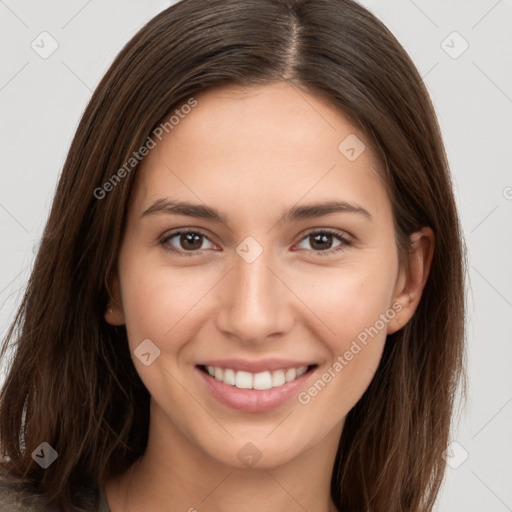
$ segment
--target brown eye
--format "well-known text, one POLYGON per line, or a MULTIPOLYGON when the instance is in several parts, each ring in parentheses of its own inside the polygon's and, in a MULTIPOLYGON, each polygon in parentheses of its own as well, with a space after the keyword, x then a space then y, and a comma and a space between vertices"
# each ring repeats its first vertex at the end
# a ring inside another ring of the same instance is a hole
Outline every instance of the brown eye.
POLYGON ((179 242, 182 248, 186 250, 197 250, 201 248, 202 242, 202 236, 195 233, 184 233, 180 235, 179 242))
POLYGON ((311 243, 311 247, 316 250, 326 250, 331 248, 333 241, 333 235, 329 234, 317 234, 313 235, 310 235, 311 243))
POLYGON ((180 231, 172 233, 163 239, 160 244, 167 248, 179 252, 192 252, 204 249, 203 244, 207 240, 213 248, 213 244, 206 238, 206 236, 198 232, 192 231, 180 231))
POLYGON ((302 239, 298 246, 302 249, 310 250, 321 255, 324 255, 320 253, 330 254, 343 249, 350 245, 350 242, 339 233, 328 230, 321 230, 309 233, 302 239), (308 242, 309 247, 304 246, 304 242, 308 242))

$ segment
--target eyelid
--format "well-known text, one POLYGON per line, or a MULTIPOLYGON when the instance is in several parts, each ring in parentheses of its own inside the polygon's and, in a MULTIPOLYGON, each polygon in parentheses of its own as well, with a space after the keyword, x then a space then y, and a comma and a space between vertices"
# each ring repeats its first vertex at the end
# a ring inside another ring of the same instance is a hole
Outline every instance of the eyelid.
POLYGON ((340 244, 333 248, 322 251, 306 250, 306 252, 312 253, 319 256, 327 256, 335 254, 340 251, 342 251, 353 244, 352 238, 347 232, 340 230, 332 228, 319 228, 315 227, 308 230, 305 233, 301 234, 301 237, 295 245, 296 245, 311 236, 317 234, 327 234, 331 235, 339 240, 340 244))
POLYGON ((352 237, 347 231, 339 229, 324 227, 319 228, 315 227, 309 229, 301 235, 300 241, 306 237, 318 233, 325 233, 333 235, 343 239, 348 242, 351 242, 352 237))
MULTIPOLYGON (((327 234, 331 235, 339 240, 341 244, 333 248, 322 251, 307 250, 305 251, 321 256, 333 254, 344 249, 352 244, 351 236, 344 231, 331 228, 323 228, 311 228, 302 234, 294 246, 301 242, 305 239, 315 234, 327 234)), ((197 234, 201 236, 212 244, 217 245, 201 228, 189 227, 184 228, 177 228, 166 233, 160 237, 159 242, 166 250, 182 255, 191 256, 203 254, 208 249, 190 251, 186 251, 169 247, 165 247, 165 243, 170 239, 182 234, 191 233, 197 234)))
POLYGON ((177 228, 166 233, 159 238, 159 244, 163 246, 166 250, 182 255, 191 256, 201 254, 206 251, 206 249, 191 251, 186 251, 178 249, 172 247, 168 247, 165 245, 167 241, 177 236, 182 234, 193 233, 199 235, 208 241, 215 246, 217 245, 201 228, 189 227, 184 228, 177 228))

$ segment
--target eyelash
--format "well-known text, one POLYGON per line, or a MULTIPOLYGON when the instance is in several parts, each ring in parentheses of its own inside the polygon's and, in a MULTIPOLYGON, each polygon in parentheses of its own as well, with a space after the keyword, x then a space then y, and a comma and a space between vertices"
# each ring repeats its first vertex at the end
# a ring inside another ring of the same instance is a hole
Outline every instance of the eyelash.
MULTIPOLYGON (((323 234, 327 234, 331 235, 341 243, 335 248, 322 251, 316 251, 312 249, 306 250, 321 256, 327 256, 344 250, 353 244, 348 240, 338 231, 329 228, 325 228, 308 232, 299 242, 299 243, 306 239, 315 235, 323 234)), ((164 249, 186 257, 194 256, 200 254, 205 251, 198 250, 194 251, 185 251, 172 248, 167 245, 170 240, 180 235, 190 233, 198 235, 206 239, 212 243, 207 236, 197 229, 180 229, 167 235, 159 242, 164 249)))

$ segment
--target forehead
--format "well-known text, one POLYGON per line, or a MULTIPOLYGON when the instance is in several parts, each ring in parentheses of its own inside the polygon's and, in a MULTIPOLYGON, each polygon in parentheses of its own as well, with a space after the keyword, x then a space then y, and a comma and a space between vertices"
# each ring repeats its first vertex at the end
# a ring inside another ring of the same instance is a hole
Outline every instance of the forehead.
MULTIPOLYGON (((239 153, 246 154, 254 150, 258 151, 260 160, 267 154, 271 157, 280 150, 289 154, 293 151, 297 156, 324 150, 337 153, 339 143, 350 134, 357 136, 362 141, 367 137, 330 104, 287 82, 278 82, 267 86, 247 86, 227 85, 202 92, 196 98, 198 105, 189 115, 183 117, 172 131, 175 144, 189 144, 201 137, 202 147, 195 147, 203 152, 211 149, 217 144, 228 145, 231 151, 223 157, 239 153)), ((174 142, 169 140, 170 146, 174 142)))
POLYGON ((329 199, 341 194, 340 199, 370 203, 387 208, 384 186, 378 171, 378 166, 367 137, 332 105, 286 82, 280 82, 272 85, 255 87, 225 86, 209 90, 195 96, 196 106, 186 114, 182 114, 171 130, 144 159, 137 173, 137 200, 140 209, 151 200, 155 200, 168 194, 186 199, 225 200, 236 197, 238 206, 246 207, 250 204, 272 196, 277 203, 305 199, 329 199))

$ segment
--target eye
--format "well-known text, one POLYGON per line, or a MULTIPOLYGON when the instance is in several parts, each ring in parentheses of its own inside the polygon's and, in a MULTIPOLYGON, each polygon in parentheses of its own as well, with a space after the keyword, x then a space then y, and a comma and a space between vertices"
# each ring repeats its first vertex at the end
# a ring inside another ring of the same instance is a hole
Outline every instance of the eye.
MULTIPOLYGON (((159 243, 167 250, 172 251, 182 255, 191 256, 198 254, 207 249, 216 249, 217 246, 210 241, 207 236, 197 230, 187 230, 181 229, 165 236, 159 243), (203 244, 205 241, 211 245, 204 248, 203 244)), ((320 256, 329 255, 344 249, 352 244, 339 232, 327 228, 308 233, 300 242, 296 247, 312 251, 320 256), (305 241, 310 247, 304 247, 305 241)))
POLYGON ((314 252, 321 256, 328 255, 344 249, 351 244, 342 234, 336 231, 328 229, 322 229, 307 234, 298 245, 299 247, 306 242, 311 247, 301 247, 314 252), (337 241, 338 245, 333 245, 337 241))
POLYGON ((205 249, 216 247, 205 235, 197 231, 189 230, 181 230, 168 234, 159 243, 167 249, 180 253, 192 253, 191 254, 200 252, 205 249), (207 241, 212 245, 209 247, 203 247, 203 241, 207 241))

